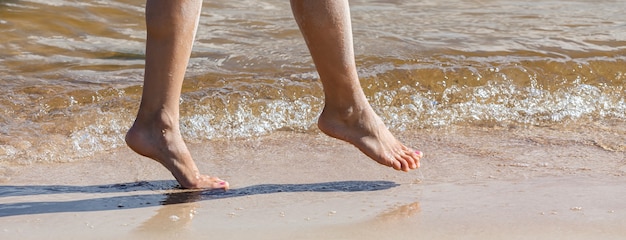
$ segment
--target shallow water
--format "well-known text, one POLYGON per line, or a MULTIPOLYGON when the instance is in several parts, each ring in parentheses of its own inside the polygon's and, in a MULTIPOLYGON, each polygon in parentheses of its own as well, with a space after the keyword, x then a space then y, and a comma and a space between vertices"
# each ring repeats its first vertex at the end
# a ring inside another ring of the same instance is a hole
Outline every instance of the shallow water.
MULTIPOLYGON (((557 1, 484 0, 464 1, 362 0, 351 2, 356 54, 362 84, 371 103, 394 131, 401 131, 457 125, 516 126, 583 125, 591 121, 608 121, 623 128, 626 116, 626 1, 557 1)), ((143 19, 143 1, 117 0, 113 1, 29 0, 0 0, 0 120, 0 164, 22 164, 72 161, 96 153, 123 146, 123 135, 131 124, 140 99, 143 68, 145 29, 143 19)), ((181 99, 182 130, 189 141, 256 136, 278 131, 307 131, 315 128, 315 121, 323 103, 323 94, 308 52, 291 14, 288 2, 276 0, 206 1, 181 99)))

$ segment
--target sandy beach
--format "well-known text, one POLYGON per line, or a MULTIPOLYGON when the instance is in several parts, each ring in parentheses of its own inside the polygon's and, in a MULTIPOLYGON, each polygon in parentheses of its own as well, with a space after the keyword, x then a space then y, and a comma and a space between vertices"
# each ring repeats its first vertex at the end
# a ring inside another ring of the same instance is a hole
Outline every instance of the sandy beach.
POLYGON ((0 186, 0 239, 205 239, 209 237, 232 239, 551 239, 623 239, 626 234, 626 180, 623 123, 605 123, 577 128, 516 128, 486 127, 434 129, 402 132, 398 135, 410 146, 419 146, 427 155, 419 172, 401 173, 380 166, 368 160, 353 147, 315 132, 302 133, 280 132, 268 136, 244 140, 226 140, 189 144, 201 169, 231 181, 231 190, 225 192, 179 190, 169 173, 155 163, 140 157, 125 148, 94 157, 88 161, 8 167, 3 170, 3 181, 0 186))
POLYGON ((626 1, 557 0, 549 1, 412 1, 349 1, 355 58, 360 83, 370 103, 394 134, 407 145, 425 153, 420 170, 404 174, 376 164, 352 146, 320 134, 315 122, 325 105, 324 90, 288 0, 204 1, 180 99, 181 132, 202 172, 230 181, 230 191, 193 191, 179 189, 171 174, 158 164, 136 154, 126 147, 123 137, 133 123, 143 95, 146 41, 145 1, 117 0, 62 0, 0 1, 0 204, 0 240, 27 239, 335 239, 626 239, 626 33, 626 1))

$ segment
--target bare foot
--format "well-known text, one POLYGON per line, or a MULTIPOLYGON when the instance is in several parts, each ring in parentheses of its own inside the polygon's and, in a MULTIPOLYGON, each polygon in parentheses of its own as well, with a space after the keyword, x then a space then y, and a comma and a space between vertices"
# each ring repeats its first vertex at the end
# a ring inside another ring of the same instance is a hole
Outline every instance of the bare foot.
POLYGON ((353 144, 365 154, 377 162, 383 165, 392 167, 397 170, 407 171, 418 168, 423 153, 410 149, 397 140, 387 128, 379 117, 368 104, 363 110, 353 107, 345 111, 334 111, 327 105, 320 116, 318 122, 318 126, 320 130, 330 136, 353 144))
POLYGON ((159 122, 156 118, 154 121, 143 122, 137 119, 127 134, 125 139, 128 146, 137 153, 152 159, 160 163, 170 171, 183 188, 196 189, 228 189, 229 185, 228 183, 218 178, 200 174, 198 169, 189 152, 180 134, 177 120, 172 122, 172 118, 168 114, 162 113, 159 122))

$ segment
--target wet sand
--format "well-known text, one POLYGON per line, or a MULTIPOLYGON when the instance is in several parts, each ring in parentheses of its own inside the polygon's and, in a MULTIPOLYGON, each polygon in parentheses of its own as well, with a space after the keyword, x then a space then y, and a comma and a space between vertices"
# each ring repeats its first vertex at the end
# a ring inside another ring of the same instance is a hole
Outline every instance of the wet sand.
POLYGON ((503 127, 455 127, 399 132, 399 138, 409 145, 417 146, 427 154, 420 171, 401 173, 379 166, 352 147, 315 132, 302 133, 284 132, 247 140, 224 140, 189 144, 201 170, 229 180, 232 189, 226 192, 189 191, 178 189, 170 174, 157 164, 138 156, 124 148, 86 160, 65 163, 6 166, 2 169, 0 187, 0 239, 188 239, 222 238, 229 239, 550 239, 623 239, 626 234, 626 145, 624 122, 606 122, 577 126, 513 128, 503 127))

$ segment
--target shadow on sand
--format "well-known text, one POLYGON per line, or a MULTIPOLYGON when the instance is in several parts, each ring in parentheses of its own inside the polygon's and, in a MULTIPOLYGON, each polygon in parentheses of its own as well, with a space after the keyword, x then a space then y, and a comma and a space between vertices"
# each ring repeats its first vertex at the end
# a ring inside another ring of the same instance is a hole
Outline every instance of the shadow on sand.
POLYGON ((264 184, 232 189, 227 191, 219 190, 190 190, 176 189, 176 181, 144 181, 140 182, 108 185, 80 186, 48 185, 40 186, 0 186, 0 199, 7 197, 80 193, 92 195, 100 193, 113 193, 118 192, 128 194, 123 196, 118 196, 65 201, 26 202, 8 203, 0 203, 0 217, 50 213, 101 211, 141 208, 159 205, 167 205, 255 195, 285 192, 289 193, 302 192, 363 192, 384 190, 399 186, 400 185, 389 181, 344 181, 306 184, 264 184), (138 191, 154 191, 158 193, 144 194, 129 194, 138 191))

